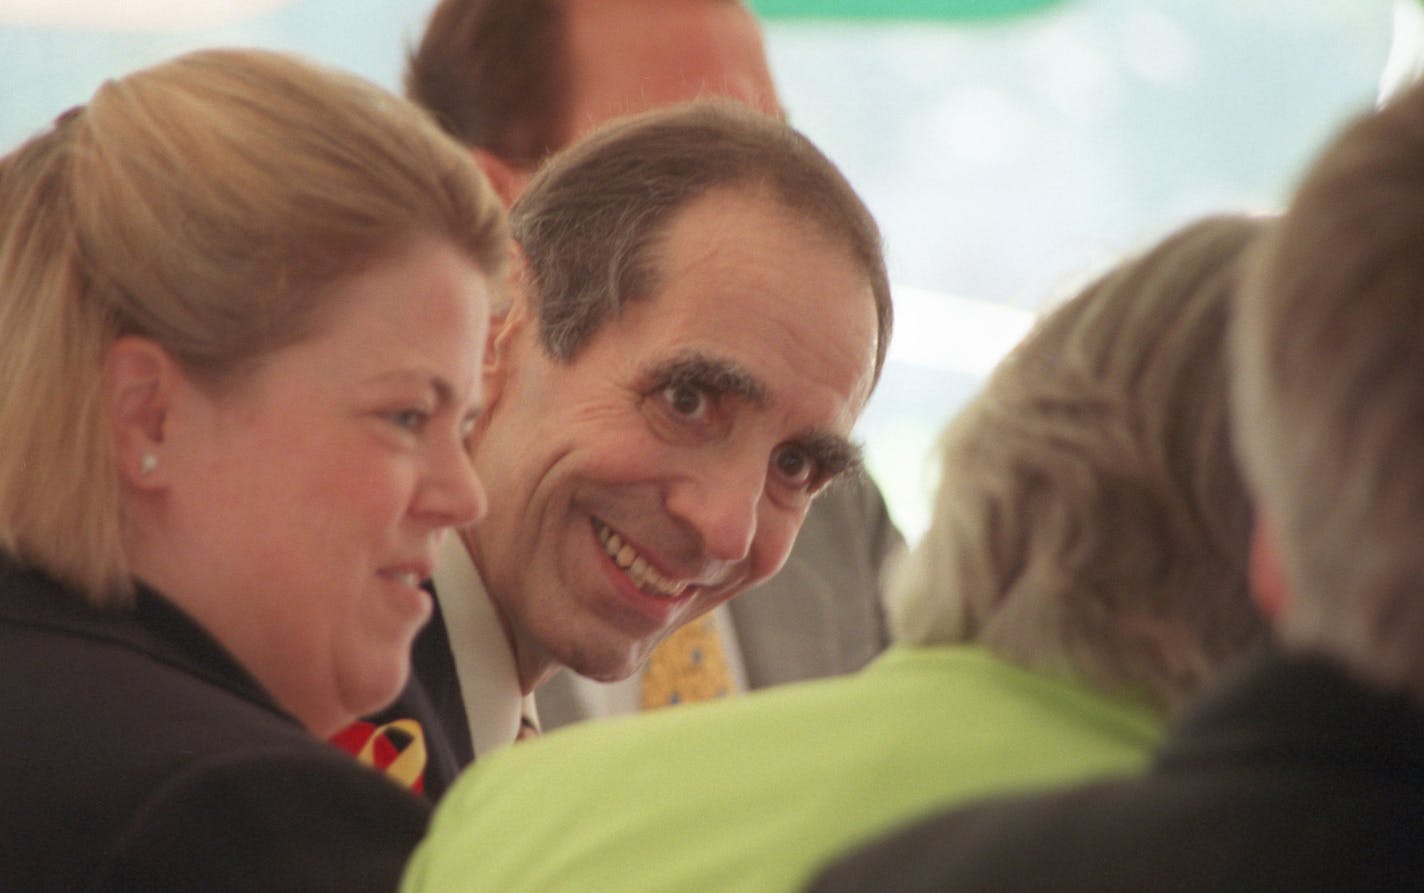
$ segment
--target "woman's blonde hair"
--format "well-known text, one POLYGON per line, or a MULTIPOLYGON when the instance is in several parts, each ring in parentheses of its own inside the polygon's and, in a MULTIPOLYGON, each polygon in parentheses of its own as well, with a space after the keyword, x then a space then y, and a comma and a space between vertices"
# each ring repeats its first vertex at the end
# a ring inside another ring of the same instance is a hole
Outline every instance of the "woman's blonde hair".
POLYGON ((1118 267, 1047 316, 995 371, 979 396, 948 427, 940 440, 941 480, 931 527, 900 574, 889 603, 896 636, 921 645, 975 640, 1015 663, 1079 675, 1104 688, 1137 690, 1164 706, 1173 706, 1205 682, 1222 662, 1264 637, 1265 627, 1248 598, 1247 570, 1252 512, 1231 451, 1225 338, 1238 258, 1265 224, 1257 219, 1211 218, 1179 231, 1143 255, 1118 267))
POLYGON ((274 52, 211 49, 191 54, 102 85, 87 105, 62 115, 52 127, 0 160, 0 450, 0 548, 83 591, 96 604, 122 602, 131 588, 120 538, 119 482, 102 388, 105 350, 118 336, 141 335, 158 343, 198 379, 218 387, 237 378, 256 359, 310 335, 339 291, 325 287, 421 238, 444 239, 467 253, 497 288, 508 249, 503 211, 466 152, 406 102, 357 78, 274 52))

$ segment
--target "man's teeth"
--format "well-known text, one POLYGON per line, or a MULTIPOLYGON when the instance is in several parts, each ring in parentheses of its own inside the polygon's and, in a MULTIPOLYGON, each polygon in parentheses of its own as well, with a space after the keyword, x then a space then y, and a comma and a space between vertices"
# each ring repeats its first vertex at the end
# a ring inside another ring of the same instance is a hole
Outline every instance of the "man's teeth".
POLYGON ((416 587, 420 586, 420 578, 418 574, 410 571, 404 572, 395 572, 392 576, 399 582, 409 586, 416 587))
POLYGON ((598 535, 608 555, 620 568, 624 570, 637 587, 651 594, 666 597, 673 597, 681 595, 687 587, 688 583, 675 581, 667 577, 653 567, 616 533, 605 525, 598 524, 598 535))

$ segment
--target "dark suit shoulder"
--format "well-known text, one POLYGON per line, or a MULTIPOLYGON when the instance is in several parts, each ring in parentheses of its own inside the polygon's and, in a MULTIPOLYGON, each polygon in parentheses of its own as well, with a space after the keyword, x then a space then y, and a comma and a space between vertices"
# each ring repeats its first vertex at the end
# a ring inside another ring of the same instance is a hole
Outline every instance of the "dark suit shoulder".
POLYGON ((1178 726, 1152 770, 1142 777, 1041 794, 994 800, 937 816, 874 843, 828 869, 811 889, 817 893, 871 889, 895 892, 940 890, 1265 891, 1415 889, 1424 883, 1424 767, 1418 734, 1420 711, 1352 681, 1318 661, 1266 658, 1225 683, 1178 726))
POLYGON ((385 779, 354 766, 343 756, 324 753, 317 749, 275 745, 253 747, 196 761, 166 779, 143 802, 95 867, 93 887, 106 890, 305 891, 390 891, 396 889, 403 864, 423 833, 429 818, 429 806, 385 779))
MULTIPOLYGON (((233 852, 252 864, 247 872, 265 872, 265 882, 247 889, 329 889, 304 883, 309 874, 374 859, 395 863, 412 849, 428 810, 423 803, 314 737, 276 706, 246 673, 188 620, 159 607, 151 625, 134 614, 98 612, 55 585, 11 578, 0 590, 0 714, 7 718, 0 783, 7 805, 0 813, 0 889, 242 889, 235 881, 187 885, 164 879, 193 877, 229 861, 233 852), (335 836, 361 842, 373 855, 353 856, 330 844, 335 836), (395 818, 367 825, 370 803, 388 807, 395 818), (290 835, 283 849, 275 838, 279 830, 290 835)), ((354 884, 348 889, 388 889, 354 884)))
POLYGON ((1424 792, 1417 779, 1398 790, 1400 780, 1349 774, 1325 782, 1300 772, 1217 781, 1186 777, 1106 784, 1051 794, 992 801, 934 817, 875 842, 826 869, 809 889, 814 893, 873 890, 902 893, 954 890, 1037 891, 1266 891, 1417 889, 1424 880, 1424 860, 1417 843, 1424 829, 1419 803, 1424 792))

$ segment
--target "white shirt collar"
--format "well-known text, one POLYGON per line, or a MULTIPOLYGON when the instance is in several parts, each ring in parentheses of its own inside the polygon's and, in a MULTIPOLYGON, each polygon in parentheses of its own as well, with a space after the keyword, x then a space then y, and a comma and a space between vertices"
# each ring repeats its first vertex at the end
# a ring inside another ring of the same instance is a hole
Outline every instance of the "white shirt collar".
POLYGON ((533 697, 521 695, 514 654, 502 626, 496 609, 461 538, 453 531, 446 534, 440 547, 433 579, 451 648, 474 751, 477 757, 514 742, 521 726, 521 718, 526 715, 537 724, 533 697))

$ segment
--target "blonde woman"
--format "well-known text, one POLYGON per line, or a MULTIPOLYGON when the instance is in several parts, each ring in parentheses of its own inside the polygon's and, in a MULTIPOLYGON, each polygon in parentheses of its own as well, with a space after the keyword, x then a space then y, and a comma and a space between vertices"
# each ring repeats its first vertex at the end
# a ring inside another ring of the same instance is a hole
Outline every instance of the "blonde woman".
POLYGON ((320 740, 396 696, 407 677, 410 642, 432 608, 424 590, 439 535, 484 513, 484 495, 465 451, 465 437, 481 405, 479 374, 491 295, 501 278, 507 235, 498 203, 464 153, 407 104, 361 81, 273 53, 205 50, 102 85, 91 100, 0 161, 0 658, 3 751, 0 890, 387 890, 427 819, 423 802, 320 740))

